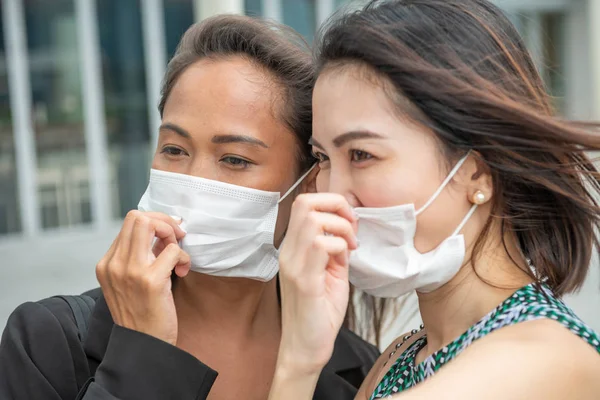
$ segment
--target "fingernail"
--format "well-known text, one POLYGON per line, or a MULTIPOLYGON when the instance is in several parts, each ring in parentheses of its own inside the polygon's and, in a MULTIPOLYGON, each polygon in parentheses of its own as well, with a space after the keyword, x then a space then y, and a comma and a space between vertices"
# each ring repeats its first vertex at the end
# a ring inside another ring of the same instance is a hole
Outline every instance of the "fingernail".
POLYGON ((178 216, 169 216, 173 219, 179 224, 182 222, 182 218, 178 216))
POLYGON ((356 221, 357 220, 359 219, 359 216, 357 212, 353 209, 352 208, 352 212, 356 221))

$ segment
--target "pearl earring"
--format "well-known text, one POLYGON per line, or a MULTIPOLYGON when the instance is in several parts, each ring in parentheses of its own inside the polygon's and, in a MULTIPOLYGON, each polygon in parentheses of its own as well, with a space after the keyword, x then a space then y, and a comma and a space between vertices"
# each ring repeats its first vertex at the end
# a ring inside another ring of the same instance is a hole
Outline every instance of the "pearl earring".
POLYGON ((486 201, 486 197, 484 193, 482 191, 478 190, 478 191, 474 193, 472 200, 473 203, 477 205, 481 205, 485 203, 486 201))

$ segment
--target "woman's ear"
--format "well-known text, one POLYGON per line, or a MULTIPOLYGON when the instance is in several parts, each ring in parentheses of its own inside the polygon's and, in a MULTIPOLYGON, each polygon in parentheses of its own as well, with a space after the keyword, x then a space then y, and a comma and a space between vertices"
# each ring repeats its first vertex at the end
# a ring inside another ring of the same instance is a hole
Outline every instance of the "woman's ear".
POLYGON ((493 186, 490 168, 478 152, 473 151, 463 165, 457 177, 466 188, 467 190, 467 196, 470 202, 481 205, 490 201, 493 195, 493 186))
POLYGON ((316 185, 316 179, 320 169, 318 165, 317 164, 304 180, 300 186, 300 190, 299 194, 302 193, 315 193, 317 192, 316 185))

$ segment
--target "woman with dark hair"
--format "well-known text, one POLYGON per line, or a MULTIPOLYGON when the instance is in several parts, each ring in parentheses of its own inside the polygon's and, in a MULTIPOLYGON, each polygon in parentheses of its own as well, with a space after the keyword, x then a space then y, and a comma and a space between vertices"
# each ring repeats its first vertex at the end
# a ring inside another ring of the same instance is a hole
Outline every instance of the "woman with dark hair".
MULTIPOLYGON (((314 81, 314 67, 308 46, 295 34, 282 26, 245 17, 218 16, 189 28, 168 66, 159 107, 162 120, 148 188, 140 202, 138 210, 129 213, 116 240, 96 268, 101 288, 85 296, 52 298, 20 306, 10 317, 0 345, 0 396, 1 400, 151 399, 266 399, 273 378, 281 333, 277 249, 284 237, 293 198, 314 186, 313 160, 308 143, 311 133, 311 98, 314 81)), ((351 399, 379 354, 376 349, 345 329, 337 336, 334 354, 318 383, 314 399, 351 399)))
POLYGON ((579 288, 584 281, 593 252, 598 248, 600 174, 586 153, 600 149, 600 138, 593 130, 598 126, 569 122, 553 115, 551 101, 518 32, 497 7, 485 0, 400 0, 370 2, 365 8, 336 20, 326 29, 318 48, 318 76, 313 96, 313 152, 320 162, 316 194, 304 194, 295 199, 285 242, 280 253, 283 318, 282 341, 270 399, 309 399, 320 371, 332 354, 333 344, 348 304, 349 282, 368 293, 383 297, 394 297, 417 290, 424 327, 397 339, 382 355, 363 384, 356 399, 597 399, 600 395, 600 338, 559 299, 579 288))

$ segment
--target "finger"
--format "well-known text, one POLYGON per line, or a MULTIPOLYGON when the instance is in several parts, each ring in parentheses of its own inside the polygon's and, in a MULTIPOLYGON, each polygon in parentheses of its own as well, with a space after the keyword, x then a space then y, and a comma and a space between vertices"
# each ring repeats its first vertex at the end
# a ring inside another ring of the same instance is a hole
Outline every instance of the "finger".
POLYGON ((292 219, 295 213, 300 216, 308 214, 311 211, 316 211, 332 213, 336 214, 346 219, 351 222, 357 220, 357 218, 349 203, 342 195, 331 193, 306 193, 298 196, 295 200, 292 209, 292 219))
POLYGON ((148 261, 148 255, 151 250, 152 241, 155 236, 158 242, 162 242, 162 246, 167 246, 170 244, 177 244, 177 239, 171 225, 160 220, 148 218, 145 214, 138 217, 134 225, 131 243, 130 255, 133 261, 144 264, 148 261))
POLYGON ((128 258, 131 246, 131 238, 133 230, 133 227, 137 218, 142 215, 142 212, 136 210, 132 210, 127 213, 123 225, 116 240, 116 245, 115 250, 111 259, 116 258, 114 257, 124 260, 128 258))
POLYGON ((299 268, 297 263, 280 263, 280 271, 283 276, 288 278, 297 279, 302 282, 307 274, 320 273, 324 273, 331 258, 347 253, 348 249, 347 243, 343 238, 332 236, 319 235, 311 239, 305 248, 307 249, 306 262, 302 264, 303 266, 299 268))
POLYGON ((156 240, 153 247, 152 251, 155 257, 158 257, 162 251, 163 251, 166 246, 164 242, 161 240, 156 240))
MULTIPOLYGON (((313 248, 317 249, 321 249, 327 253, 328 258, 324 264, 328 273, 338 279, 348 280, 348 271, 349 251, 346 243, 342 238, 329 236, 317 236, 314 241, 313 248)), ((309 254, 307 266, 319 265, 323 265, 322 261, 313 262, 309 254)), ((314 251, 312 254, 318 255, 319 251, 314 251)))
POLYGON ((154 273, 158 274, 162 277, 170 277, 173 270, 177 268, 180 272, 184 272, 187 274, 191 265, 191 260, 189 255, 185 252, 176 244, 169 244, 163 251, 152 265, 152 269, 154 273))
POLYGON ((340 237, 346 240, 348 248, 353 250, 357 248, 357 240, 354 229, 351 222, 335 214, 313 211, 308 214, 307 219, 308 223, 304 226, 311 226, 318 231, 316 232, 310 229, 304 229, 303 236, 314 236, 315 234, 324 235, 331 235, 340 237))
POLYGON ((129 257, 128 268, 135 268, 141 266, 146 266, 149 262, 149 257, 148 255, 151 249, 152 240, 154 236, 152 220, 143 215, 139 215, 136 219, 133 226, 131 236, 130 248, 128 253, 129 257))
POLYGON ((334 257, 339 255, 343 255, 347 254, 348 250, 348 245, 346 240, 340 237, 332 236, 319 235, 313 239, 312 249, 317 253, 321 252, 325 252, 329 257, 334 257))
POLYGON ((188 264, 179 264, 175 266, 175 272, 178 277, 182 278, 186 276, 189 272, 191 267, 191 263, 186 263, 188 264))
POLYGON ((180 226, 181 222, 182 222, 181 218, 169 216, 163 213, 153 212, 143 212, 145 216, 154 220, 159 220, 170 225, 174 232, 177 240, 181 240, 186 234, 180 226))
POLYGON ((109 272, 108 274, 108 267, 112 258, 113 258, 116 251, 119 237, 118 235, 113 241, 107 252, 97 264, 96 267, 96 277, 101 286, 106 292, 108 289, 108 287, 112 285, 109 272))

